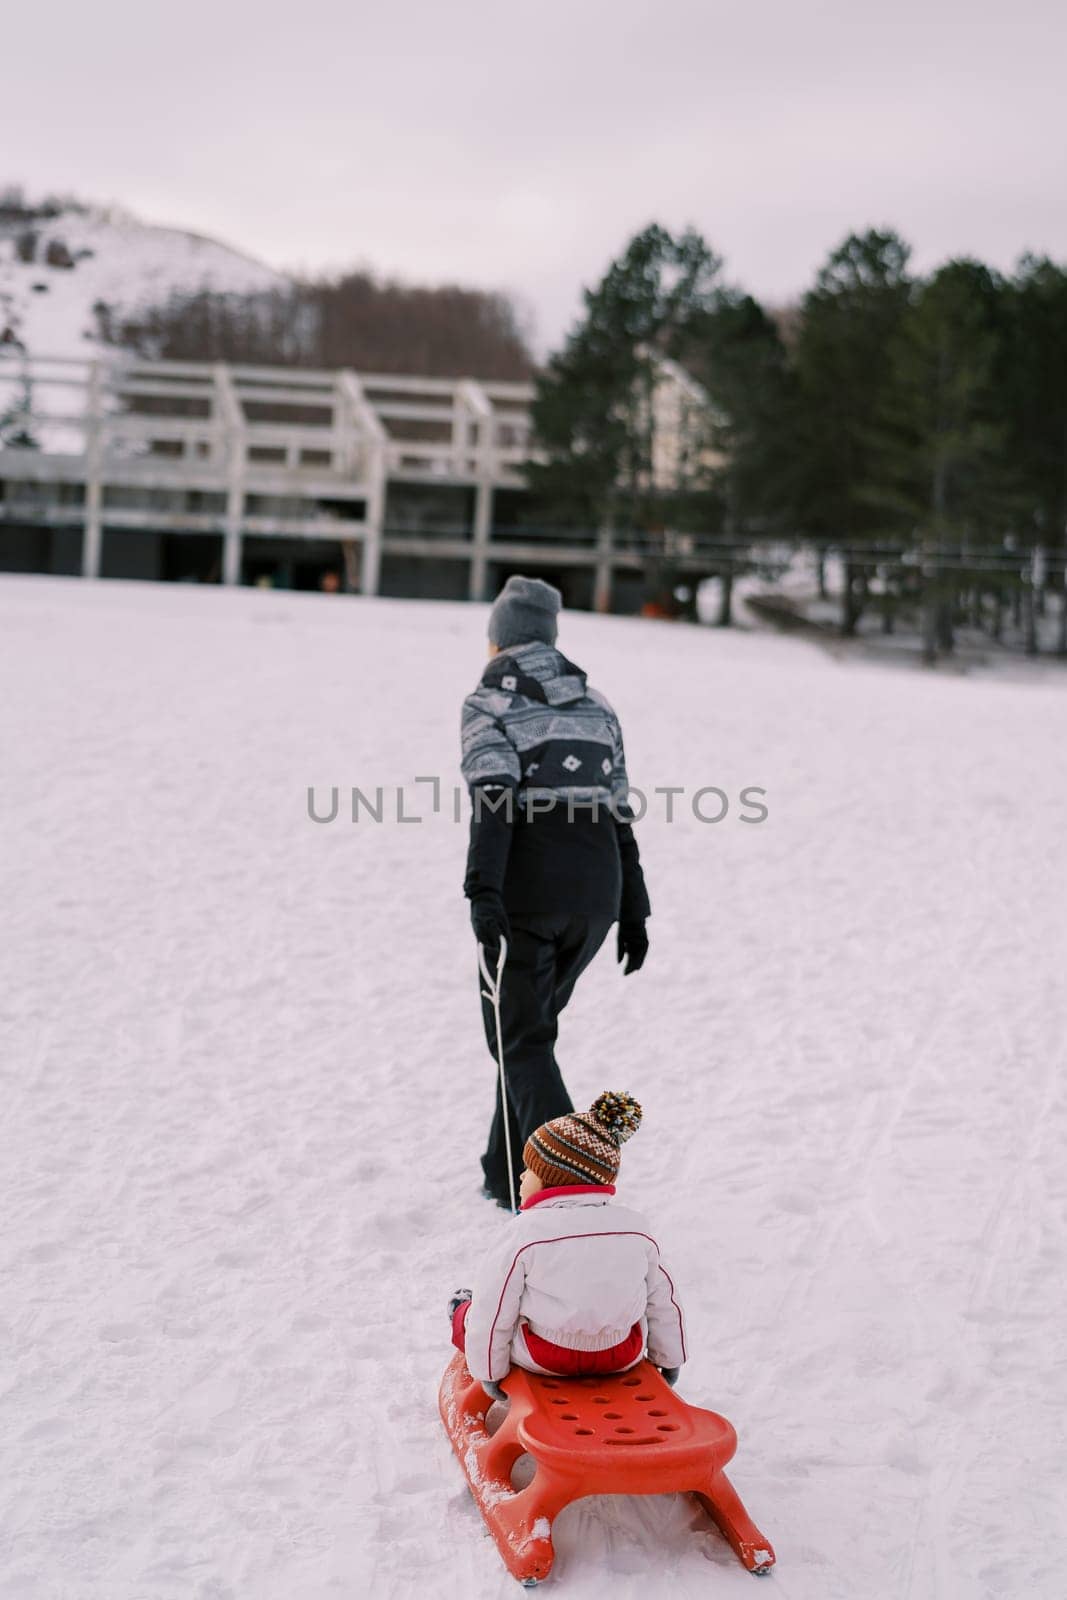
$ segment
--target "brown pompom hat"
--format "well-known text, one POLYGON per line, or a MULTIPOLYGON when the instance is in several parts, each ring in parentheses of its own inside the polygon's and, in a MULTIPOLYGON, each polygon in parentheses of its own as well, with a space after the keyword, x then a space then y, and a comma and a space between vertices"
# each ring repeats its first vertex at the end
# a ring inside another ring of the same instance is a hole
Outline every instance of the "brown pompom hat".
POLYGON ((597 1097, 588 1112, 567 1114, 543 1124, 526 1141, 523 1153, 525 1167, 536 1174, 547 1188, 585 1184, 614 1185, 619 1170, 621 1145, 641 1126, 642 1108, 629 1093, 606 1091, 597 1097))

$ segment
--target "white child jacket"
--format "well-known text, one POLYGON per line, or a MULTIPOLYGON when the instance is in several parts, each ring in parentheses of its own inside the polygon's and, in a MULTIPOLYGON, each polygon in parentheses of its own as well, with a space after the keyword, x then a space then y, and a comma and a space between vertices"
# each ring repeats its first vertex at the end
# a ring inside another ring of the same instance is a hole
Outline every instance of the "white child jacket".
POLYGON ((500 1381, 513 1363, 534 1371, 544 1371, 528 1353, 521 1329, 527 1323, 534 1334, 570 1350, 605 1350, 624 1341, 638 1322, 646 1338, 648 1358, 658 1366, 679 1367, 687 1357, 684 1319, 671 1276, 661 1261, 658 1244, 644 1216, 612 1201, 613 1189, 600 1186, 544 1190, 506 1225, 481 1264, 466 1320, 465 1351, 469 1371, 479 1381, 500 1381))

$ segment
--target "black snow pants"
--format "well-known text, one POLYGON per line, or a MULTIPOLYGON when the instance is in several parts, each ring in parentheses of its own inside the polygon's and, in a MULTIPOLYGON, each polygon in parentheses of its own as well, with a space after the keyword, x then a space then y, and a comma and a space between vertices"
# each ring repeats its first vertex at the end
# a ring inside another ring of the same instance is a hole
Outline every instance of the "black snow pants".
MULTIPOLYGON (((516 1197, 523 1165, 522 1152, 526 1140, 543 1122, 574 1110, 554 1054, 559 1016, 571 996, 578 978, 595 956, 616 918, 562 913, 510 916, 511 933, 501 992, 501 1023, 511 1145, 516 1197)), ((510 1204, 504 1123, 498 1075, 496 1107, 486 1152, 482 1159, 486 1189, 499 1201, 510 1204)), ((496 1027, 492 1004, 482 995, 482 1009, 487 1041, 495 1061, 497 1052, 496 1027)))

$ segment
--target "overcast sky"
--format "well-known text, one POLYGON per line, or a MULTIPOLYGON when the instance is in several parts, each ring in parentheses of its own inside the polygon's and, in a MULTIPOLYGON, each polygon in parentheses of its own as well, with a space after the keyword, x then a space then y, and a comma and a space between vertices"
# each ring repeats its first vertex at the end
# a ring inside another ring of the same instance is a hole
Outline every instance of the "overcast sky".
POLYGON ((185 0, 175 6, 99 0, 87 5, 7 7, 0 30, 5 58, 0 96, 0 179, 122 204, 147 218, 217 235, 281 268, 333 269, 359 263, 418 282, 454 280, 512 291, 531 317, 540 350, 556 342, 578 310, 580 286, 593 282, 631 234, 653 218, 672 228, 692 221, 726 259, 729 278, 772 302, 798 295, 829 248, 851 228, 892 223, 914 244, 918 266, 966 252, 1007 268, 1025 247, 1067 258, 1067 6, 1051 0, 806 3, 799 0, 534 0, 449 0, 374 6, 355 0, 185 0))

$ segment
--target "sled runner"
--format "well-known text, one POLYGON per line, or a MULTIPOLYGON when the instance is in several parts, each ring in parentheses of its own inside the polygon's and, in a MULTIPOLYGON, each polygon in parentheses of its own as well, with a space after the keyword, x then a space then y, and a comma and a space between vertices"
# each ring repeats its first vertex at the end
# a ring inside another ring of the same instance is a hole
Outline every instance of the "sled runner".
POLYGON ((507 1417, 495 1434, 489 1436, 484 1421, 492 1402, 457 1351, 444 1375, 439 1394, 441 1415, 478 1506, 511 1575, 530 1588, 547 1576, 553 1564, 552 1521, 564 1506, 583 1496, 598 1494, 649 1494, 690 1491, 701 1501, 747 1570, 766 1574, 774 1564, 774 1550, 752 1522, 722 1469, 736 1451, 736 1433, 724 1416, 686 1404, 647 1360, 626 1373, 605 1377, 549 1379, 513 1366, 502 1386, 510 1399, 507 1417), (511 1469, 524 1452, 536 1461, 536 1474, 528 1486, 517 1491, 511 1485, 511 1469))

